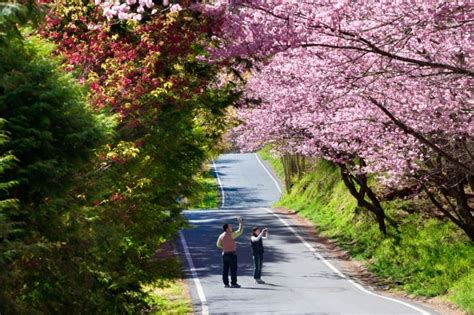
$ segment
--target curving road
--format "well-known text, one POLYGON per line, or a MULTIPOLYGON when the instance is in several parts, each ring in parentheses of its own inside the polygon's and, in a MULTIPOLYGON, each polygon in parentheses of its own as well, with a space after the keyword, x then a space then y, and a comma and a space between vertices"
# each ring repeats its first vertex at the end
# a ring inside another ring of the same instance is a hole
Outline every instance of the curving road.
POLYGON ((269 208, 279 197, 281 191, 275 178, 262 163, 255 154, 225 154, 215 161, 214 168, 223 193, 223 206, 216 210, 186 211, 185 215, 191 224, 191 228, 180 232, 178 251, 182 255, 195 313, 210 314, 412 314, 436 314, 420 306, 388 297, 381 296, 362 286, 339 271, 337 263, 306 235, 290 217, 275 213, 269 208), (239 277, 240 289, 224 289, 221 278, 221 254, 214 244, 221 231, 222 224, 227 222, 236 224, 235 216, 244 216, 245 232, 238 240, 239 277), (262 278, 268 283, 264 285, 254 284, 252 276, 252 265, 249 238, 250 230, 253 225, 269 227, 270 237, 265 243, 266 250, 262 278))

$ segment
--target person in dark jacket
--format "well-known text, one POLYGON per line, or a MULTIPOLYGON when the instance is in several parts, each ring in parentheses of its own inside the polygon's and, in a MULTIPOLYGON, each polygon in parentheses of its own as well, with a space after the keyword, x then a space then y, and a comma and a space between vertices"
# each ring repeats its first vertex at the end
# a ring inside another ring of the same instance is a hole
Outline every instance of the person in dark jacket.
POLYGON ((254 272, 253 276, 257 284, 262 284, 266 283, 261 279, 262 268, 263 262, 263 252, 264 254, 263 240, 268 238, 268 229, 266 228, 262 229, 261 231, 259 227, 253 227, 252 230, 251 241, 253 258, 254 266, 254 272))

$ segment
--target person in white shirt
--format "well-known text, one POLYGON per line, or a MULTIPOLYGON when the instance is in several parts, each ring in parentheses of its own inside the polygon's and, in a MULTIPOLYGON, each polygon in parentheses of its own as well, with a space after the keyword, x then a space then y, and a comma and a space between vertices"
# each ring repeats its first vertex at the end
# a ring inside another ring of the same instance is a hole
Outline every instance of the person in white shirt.
POLYGON ((264 254, 263 240, 268 238, 268 229, 266 228, 262 229, 262 230, 258 227, 253 227, 252 230, 251 241, 253 258, 254 266, 254 272, 253 276, 256 283, 261 284, 265 283, 261 278, 262 269, 263 261, 263 252, 264 254))

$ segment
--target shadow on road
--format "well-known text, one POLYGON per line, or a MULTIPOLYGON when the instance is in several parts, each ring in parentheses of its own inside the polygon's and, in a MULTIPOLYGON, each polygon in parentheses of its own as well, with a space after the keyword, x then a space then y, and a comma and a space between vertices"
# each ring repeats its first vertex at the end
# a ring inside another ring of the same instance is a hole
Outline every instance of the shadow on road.
POLYGON ((226 197, 225 206, 228 207, 246 207, 250 208, 254 207, 269 206, 271 205, 271 200, 266 200, 255 197, 262 194, 255 193, 262 189, 256 188, 230 187, 225 187, 224 192, 226 197))

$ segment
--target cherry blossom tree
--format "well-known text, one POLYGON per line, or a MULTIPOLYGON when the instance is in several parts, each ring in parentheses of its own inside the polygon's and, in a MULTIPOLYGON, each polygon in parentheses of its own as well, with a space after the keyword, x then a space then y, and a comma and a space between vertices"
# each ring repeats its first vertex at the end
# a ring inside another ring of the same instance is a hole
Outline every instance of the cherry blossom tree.
MULTIPOLYGON (((474 239, 474 218, 471 204, 474 183, 472 103, 470 99, 474 74, 472 67, 472 25, 473 4, 462 1, 423 0, 382 2, 377 1, 319 0, 306 1, 280 0, 224 0, 190 8, 199 8, 215 20, 213 32, 215 41, 209 48, 205 59, 241 70, 267 68, 248 87, 263 103, 241 114, 246 123, 242 137, 251 148, 267 142, 277 142, 280 148, 312 155, 322 155, 341 165, 343 179, 360 203, 365 203, 367 194, 370 201, 369 207, 376 214, 381 231, 385 231, 381 206, 366 185, 366 174, 374 173, 383 179, 387 187, 397 190, 406 186, 424 190, 436 208, 474 239)), ((139 13, 156 14, 153 2, 114 3, 111 9, 107 3, 100 3, 107 18, 132 19, 139 13)), ((165 8, 170 3, 156 2, 165 8)))
MULTIPOLYGON (((344 166, 343 173, 363 188, 365 181, 356 178, 361 174, 376 173, 390 189, 399 190, 403 187, 412 186, 414 190, 423 189, 438 210, 455 223, 474 240, 474 219, 472 215, 473 165, 473 108, 471 100, 473 71, 471 39, 473 6, 461 1, 433 1, 391 2, 363 1, 235 1, 233 5, 219 4, 205 7, 208 13, 221 21, 215 29, 216 45, 209 49, 210 59, 214 62, 233 60, 235 65, 253 66, 254 76, 247 85, 249 97, 259 99, 262 104, 244 109, 241 118, 245 123, 241 142, 250 143, 250 149, 267 142, 277 143, 280 148, 310 155, 322 155, 344 166), (356 167, 346 165, 355 162, 355 156, 361 163, 356 167)), ((354 193, 360 196, 368 193, 362 190, 354 193)))

